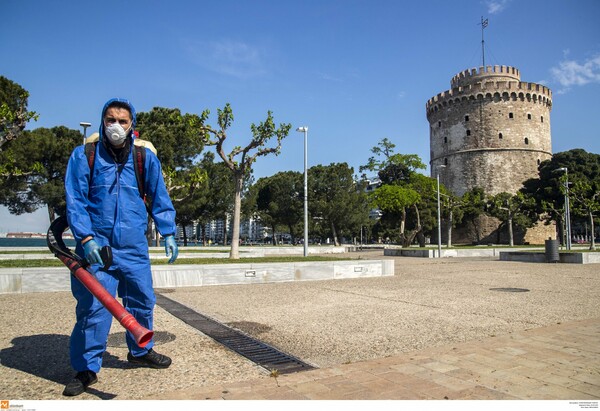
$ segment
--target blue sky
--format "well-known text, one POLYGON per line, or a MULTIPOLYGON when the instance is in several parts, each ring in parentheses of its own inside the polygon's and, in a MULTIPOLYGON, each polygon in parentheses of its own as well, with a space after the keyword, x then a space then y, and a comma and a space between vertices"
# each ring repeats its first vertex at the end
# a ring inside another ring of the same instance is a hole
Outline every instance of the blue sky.
MULTIPOLYGON (((103 103, 113 96, 129 97, 138 111, 147 111, 156 106, 179 108, 183 113, 198 113, 211 109, 210 124, 215 125, 217 109, 230 102, 236 119, 229 133, 230 146, 247 144, 250 137, 250 124, 263 121, 271 109, 276 123, 292 123, 292 131, 283 143, 281 156, 262 158, 255 165, 255 177, 269 176, 282 170, 303 171, 303 135, 294 131, 299 126, 308 126, 308 164, 313 165, 346 162, 356 170, 368 160, 370 149, 387 136, 396 146, 396 152, 419 155, 426 164, 429 160, 429 128, 424 109, 428 99, 450 88, 450 78, 458 72, 481 65, 481 17, 489 19, 485 34, 486 65, 509 65, 520 69, 522 81, 541 83, 553 90, 551 121, 553 153, 578 148, 600 154, 600 24, 600 2, 595 0, 433 0, 424 2, 392 0, 327 0, 113 1, 57 1, 0 0, 0 73, 30 91, 29 107, 41 116, 29 129, 62 125, 78 130, 80 121, 90 121, 95 132, 103 103)), ((0 231, 46 231, 48 224, 45 210, 16 218, 0 208, 0 231)))

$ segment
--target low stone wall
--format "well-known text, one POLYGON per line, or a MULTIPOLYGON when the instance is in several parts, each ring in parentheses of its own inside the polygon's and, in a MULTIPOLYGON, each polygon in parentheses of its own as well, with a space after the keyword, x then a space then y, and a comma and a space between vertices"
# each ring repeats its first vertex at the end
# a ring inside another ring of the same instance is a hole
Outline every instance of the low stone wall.
POLYGON ((316 280, 323 280, 387 276, 394 275, 394 265, 392 260, 355 260, 353 261, 312 262, 280 263, 238 264, 194 266, 181 265, 176 267, 167 265, 156 266, 153 270, 153 276, 156 287, 177 287, 211 285, 244 284, 316 280))
MULTIPOLYGON (((458 257, 498 257, 502 251, 511 251, 511 249, 503 248, 502 249, 493 247, 482 247, 480 248, 458 249, 448 249, 442 248, 441 253, 441 258, 458 257)), ((437 248, 424 249, 400 248, 389 248, 384 250, 384 256, 391 256, 416 257, 431 258, 439 257, 437 248)))
MULTIPOLYGON (((394 260, 352 260, 350 261, 312 262, 243 264, 185 265, 158 265, 152 267, 154 288, 163 288, 236 284, 246 284, 293 281, 328 280, 368 277, 394 276, 394 260)), ((70 273, 66 267, 53 267, 51 268, 8 268, 0 269, 0 294, 13 293, 64 291, 70 291, 70 273)))
MULTIPOLYGON (((578 253, 576 252, 570 252, 566 253, 559 253, 559 263, 582 264, 589 264, 600 263, 600 252, 594 252, 578 253)), ((500 261, 511 261, 532 262, 543 263, 547 262, 545 253, 531 252, 500 252, 500 261)))
POLYGON ((392 256, 415 257, 430 258, 435 257, 434 250, 421 249, 415 249, 405 248, 407 249, 399 248, 389 248, 384 250, 384 256, 392 256))
POLYGON ((546 258, 545 253, 533 252, 500 252, 500 260, 503 261, 531 262, 542 263, 546 262, 546 258))

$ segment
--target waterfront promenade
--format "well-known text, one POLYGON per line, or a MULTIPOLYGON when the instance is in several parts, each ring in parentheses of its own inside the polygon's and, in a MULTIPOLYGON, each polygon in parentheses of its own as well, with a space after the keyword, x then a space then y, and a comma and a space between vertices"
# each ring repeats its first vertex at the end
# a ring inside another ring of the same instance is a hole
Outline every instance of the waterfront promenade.
MULTIPOLYGON (((434 259, 384 257, 382 250, 362 253, 361 258, 394 258, 395 275, 387 277, 245 285, 232 285, 162 289, 156 291, 189 307, 239 329, 313 365, 317 369, 276 377, 206 336, 157 306, 155 328, 161 338, 155 349, 173 357, 173 364, 168 370, 150 370, 132 367, 125 361, 126 349, 116 341, 122 330, 115 323, 98 383, 77 399, 227 399, 269 399, 510 400, 566 400, 599 401, 600 397, 600 276, 597 264, 581 265, 511 262, 488 258, 452 258, 434 259)), ((74 302, 69 292, 50 292, 0 295, 0 322, 4 327, 0 339, 0 397, 8 399, 67 399, 61 395, 63 386, 73 375, 68 365, 68 336, 74 320, 74 302)))

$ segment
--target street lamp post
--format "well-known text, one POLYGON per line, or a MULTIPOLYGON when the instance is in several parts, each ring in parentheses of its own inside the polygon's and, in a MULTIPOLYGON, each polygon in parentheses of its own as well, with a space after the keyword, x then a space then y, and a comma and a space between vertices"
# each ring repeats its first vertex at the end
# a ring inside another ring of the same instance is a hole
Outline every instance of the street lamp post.
POLYGON ((307 176, 307 138, 308 126, 297 127, 296 131, 304 133, 304 245, 304 257, 308 257, 308 199, 307 176))
POLYGON ((438 246, 438 258, 441 258, 441 217, 440 194, 440 169, 447 167, 444 165, 437 165, 436 168, 437 191, 437 212, 438 246))
POLYGON ((557 171, 564 171, 565 173, 565 216, 566 240, 566 244, 567 250, 571 250, 571 229, 570 214, 569 191, 568 171, 567 167, 563 167, 556 170, 557 171))
POLYGON ((91 123, 87 122, 80 122, 80 126, 84 127, 83 128, 83 144, 85 144, 86 140, 86 129, 91 126, 91 123))

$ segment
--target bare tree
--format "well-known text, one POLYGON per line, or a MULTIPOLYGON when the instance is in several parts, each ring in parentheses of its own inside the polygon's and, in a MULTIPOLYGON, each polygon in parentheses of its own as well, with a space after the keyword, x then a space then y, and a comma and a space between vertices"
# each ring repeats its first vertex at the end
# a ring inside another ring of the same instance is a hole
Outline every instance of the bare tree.
MULTIPOLYGON (((282 124, 276 129, 273 119, 271 110, 267 115, 267 119, 257 125, 251 124, 252 139, 246 147, 235 146, 229 154, 225 153, 223 145, 227 137, 227 130, 233 122, 233 112, 228 102, 222 110, 218 108, 218 130, 203 124, 201 128, 205 135, 205 145, 216 146, 216 151, 233 174, 235 188, 231 250, 230 259, 239 259, 239 250, 241 203, 241 197, 245 179, 250 176, 253 164, 258 157, 265 156, 272 153, 279 155, 282 141, 288 134, 292 124, 282 124), (277 145, 273 147, 264 147, 274 136, 277 140, 277 145)), ((205 111, 201 118, 207 118, 209 111, 205 111)))

